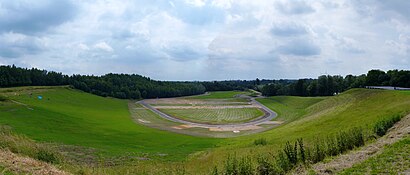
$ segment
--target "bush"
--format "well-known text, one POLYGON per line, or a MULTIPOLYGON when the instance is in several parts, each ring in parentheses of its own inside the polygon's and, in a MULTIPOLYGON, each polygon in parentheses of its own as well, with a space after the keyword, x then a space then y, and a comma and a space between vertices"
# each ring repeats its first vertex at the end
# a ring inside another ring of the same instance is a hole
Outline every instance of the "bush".
POLYGON ((58 156, 54 153, 48 150, 42 149, 40 149, 36 154, 36 159, 46 162, 51 163, 58 163, 59 161, 58 156))
POLYGON ((394 115, 394 116, 387 118, 382 119, 377 122, 376 123, 374 127, 374 133, 379 136, 382 136, 386 134, 389 128, 391 128, 396 122, 400 121, 401 117, 400 115, 394 115))
POLYGON ((249 157, 242 157, 239 161, 238 158, 236 156, 232 156, 230 155, 227 160, 226 160, 223 174, 226 175, 250 175, 255 174, 254 168, 252 163, 252 159, 249 157))
POLYGON ((267 145, 267 141, 266 138, 261 138, 254 140, 254 145, 267 145))
POLYGON ((260 175, 265 175, 278 174, 275 169, 274 165, 270 162, 268 158, 261 155, 260 155, 257 160, 258 165, 257 168, 257 173, 260 175))
POLYGON ((7 101, 9 99, 7 97, 0 95, 0 101, 7 101))

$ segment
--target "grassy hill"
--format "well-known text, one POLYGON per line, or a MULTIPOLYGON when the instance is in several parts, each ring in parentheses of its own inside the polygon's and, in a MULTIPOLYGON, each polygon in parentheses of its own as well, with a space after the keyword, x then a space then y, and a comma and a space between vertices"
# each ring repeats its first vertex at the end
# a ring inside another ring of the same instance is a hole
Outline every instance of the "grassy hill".
POLYGON ((307 144, 315 142, 317 138, 325 137, 355 127, 361 127, 367 132, 371 131, 374 124, 382 118, 389 117, 397 114, 404 115, 410 113, 410 93, 403 91, 392 91, 361 89, 352 89, 337 96, 324 98, 322 97, 272 97, 265 99, 260 99, 259 101, 273 110, 278 111, 280 120, 290 121, 276 128, 262 133, 230 139, 225 141, 226 145, 216 148, 213 152, 200 155, 195 165, 201 165, 204 172, 208 168, 218 164, 222 167, 228 155, 247 156, 267 155, 269 153, 275 153, 279 150, 281 150, 287 141, 294 141, 299 138, 303 138, 307 144), (261 146, 254 145, 254 141, 260 138, 267 139, 267 145, 261 146), (209 162, 220 162, 218 163, 207 163, 209 162))
POLYGON ((31 88, 24 87, 20 88, 0 89, 0 93, 15 102, 9 101, 0 103, 0 125, 7 125, 12 127, 15 132, 23 134, 37 141, 44 142, 50 142, 69 145, 74 145, 93 148, 97 150, 96 154, 100 154, 103 156, 119 156, 128 153, 146 157, 152 159, 182 160, 188 155, 194 152, 213 147, 221 140, 208 138, 201 138, 167 132, 154 129, 133 122, 129 114, 127 105, 128 101, 110 98, 105 98, 64 87, 43 88, 39 87, 31 88), (40 94, 43 98, 41 101, 37 98, 40 94))
MULTIPOLYGON (((354 127, 361 127, 369 131, 376 121, 382 118, 398 114, 402 115, 410 113, 410 93, 403 91, 392 91, 361 89, 353 89, 333 97, 271 97, 258 100, 273 110, 279 112, 278 120, 286 121, 283 125, 268 131, 252 135, 226 139, 218 139, 194 137, 157 130, 134 123, 129 115, 127 105, 128 101, 109 98, 104 98, 63 87, 33 87, 21 88, 0 89, 0 94, 14 101, 0 102, 0 125, 9 125, 17 132, 25 135, 39 142, 50 142, 67 145, 75 145, 97 149, 97 154, 104 157, 129 155, 129 153, 157 160, 167 160, 153 163, 148 168, 157 168, 163 166, 172 166, 175 161, 187 160, 179 164, 184 170, 195 174, 208 172, 216 165, 223 166, 224 162, 229 154, 252 157, 256 155, 276 152, 288 141, 294 141, 299 138, 303 138, 308 144, 314 142, 317 137, 325 136, 354 127), (267 145, 255 145, 254 141, 260 138, 266 139, 267 145), (42 100, 37 99, 38 94, 42 96, 42 100)), ((136 166, 110 167, 103 166, 92 171, 99 174, 124 172, 132 173, 136 166)), ((224 94, 219 93, 216 97, 229 98, 236 94, 224 94)))

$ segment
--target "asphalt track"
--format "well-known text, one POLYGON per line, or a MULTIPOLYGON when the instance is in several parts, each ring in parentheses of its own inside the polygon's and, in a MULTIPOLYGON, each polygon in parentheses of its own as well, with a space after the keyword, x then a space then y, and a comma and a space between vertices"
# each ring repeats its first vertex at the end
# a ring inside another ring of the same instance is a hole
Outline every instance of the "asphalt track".
POLYGON ((263 111, 264 115, 253 120, 246 122, 242 123, 230 124, 211 124, 197 123, 189 121, 179 119, 168 115, 162 112, 148 104, 147 104, 144 100, 136 102, 138 103, 149 109, 157 114, 161 117, 163 118, 171 121, 189 125, 193 126, 204 127, 241 127, 261 124, 271 120, 277 117, 277 113, 271 110, 262 104, 255 100, 255 98, 250 98, 252 104, 253 104, 260 107, 259 109, 263 111))

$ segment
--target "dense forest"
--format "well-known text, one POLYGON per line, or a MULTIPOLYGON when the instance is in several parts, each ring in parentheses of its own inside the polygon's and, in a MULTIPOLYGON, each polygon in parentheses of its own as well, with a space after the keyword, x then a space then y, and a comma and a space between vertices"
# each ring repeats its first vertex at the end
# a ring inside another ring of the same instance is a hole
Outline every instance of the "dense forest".
POLYGON ((386 72, 379 70, 371 70, 366 74, 357 76, 349 75, 343 77, 339 75, 332 76, 328 75, 323 75, 315 79, 283 80, 240 80, 218 81, 190 82, 157 81, 146 77, 134 74, 107 74, 102 76, 84 75, 74 75, 68 76, 58 72, 41 70, 34 68, 30 69, 18 67, 14 66, 0 66, 0 87, 31 86, 45 86, 68 85, 81 90, 101 96, 108 96, 125 99, 156 98, 173 97, 202 94, 207 91, 216 91, 239 90, 253 89, 261 91, 264 96, 281 95, 310 96, 330 96, 344 91, 351 88, 357 88, 367 86, 385 86, 410 87, 410 71, 406 70, 390 70, 386 72))
POLYGON ((199 82, 176 82, 156 81, 149 78, 134 74, 130 75, 126 74, 108 74, 101 76, 75 75, 69 76, 57 72, 41 70, 33 68, 32 69, 20 68, 14 66, 0 66, 0 87, 31 86, 45 86, 66 85, 70 85, 75 88, 101 96, 108 96, 125 99, 132 99, 166 97, 174 97, 201 94, 206 91, 205 87, 199 82))
POLYGON ((367 86, 384 86, 405 87, 410 88, 410 71, 406 70, 390 70, 386 72, 379 70, 370 70, 367 74, 363 74, 358 76, 350 75, 343 77, 339 75, 332 76, 328 75, 324 75, 320 76, 316 79, 300 79, 294 82, 274 81, 264 86, 260 89, 263 95, 267 96, 280 95, 308 96, 330 96, 344 91, 351 88, 361 88, 367 86))

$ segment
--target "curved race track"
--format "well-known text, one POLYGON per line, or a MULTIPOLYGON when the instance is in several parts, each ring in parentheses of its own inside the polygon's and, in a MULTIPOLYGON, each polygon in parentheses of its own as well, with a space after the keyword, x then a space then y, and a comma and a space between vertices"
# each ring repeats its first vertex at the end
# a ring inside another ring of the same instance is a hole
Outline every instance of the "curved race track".
POLYGON ((266 114, 253 120, 247 122, 235 124, 211 124, 197 123, 176 118, 162 112, 148 104, 143 100, 138 102, 136 102, 140 104, 154 112, 163 118, 171 121, 189 125, 193 126, 204 127, 241 127, 254 125, 258 125, 269 121, 273 119, 277 116, 277 113, 271 110, 257 101, 256 102, 255 98, 250 98, 252 104, 253 104, 260 107, 259 109, 263 111, 266 114))

